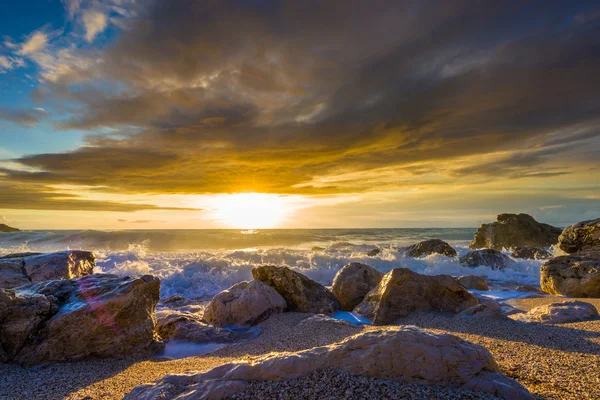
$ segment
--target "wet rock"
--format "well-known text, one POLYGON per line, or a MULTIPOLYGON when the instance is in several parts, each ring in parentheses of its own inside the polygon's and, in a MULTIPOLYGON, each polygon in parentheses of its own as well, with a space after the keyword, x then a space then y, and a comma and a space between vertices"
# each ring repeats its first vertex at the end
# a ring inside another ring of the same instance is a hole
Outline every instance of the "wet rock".
POLYGON ((533 286, 527 285, 520 285, 516 287, 515 290, 519 292, 527 292, 544 293, 538 288, 533 286))
POLYGON ((165 305, 173 304, 175 303, 179 303, 187 301, 187 299, 182 296, 176 295, 175 295, 161 301, 165 305))
POLYGON ((285 299, 272 287, 258 280, 253 280, 239 283, 215 295, 206 308, 204 314, 203 319, 217 327, 255 325, 265 320, 274 314, 282 312, 287 308, 285 299))
POLYGON ((40 282, 50 280, 71 279, 88 275, 92 273, 95 265, 95 259, 93 253, 85 251, 63 251, 54 253, 16 253, 5 256, 0 259, 0 288, 9 288, 16 287, 31 282, 40 282))
POLYGON ((0 341, 10 360, 23 365, 31 365, 49 362, 58 362, 97 358, 116 357, 160 350, 161 344, 154 332, 155 322, 154 310, 159 298, 160 280, 149 275, 138 278, 122 277, 105 274, 95 274, 76 279, 33 283, 14 289, 2 289, 5 305, 0 312, 0 341), (11 332, 21 331, 21 342, 17 343, 10 337, 11 332))
POLYGON ((478 304, 477 299, 461 286, 451 277, 447 275, 431 276, 421 275, 405 268, 396 268, 385 275, 379 284, 366 295, 364 299, 353 311, 373 321, 374 324, 379 325, 390 323, 413 312, 422 311, 433 311, 457 313, 478 304))
POLYGON ((547 224, 537 222, 534 218, 526 214, 500 214, 497 218, 497 222, 482 225, 477 231, 469 247, 473 249, 477 249, 488 248, 498 250, 509 249, 524 246, 547 247, 556 244, 561 233, 560 229, 547 224))
POLYGON ((338 271, 333 280, 332 291, 341 304, 342 309, 346 311, 350 311, 360 303, 368 292, 379 284, 383 276, 381 272, 368 265, 360 263, 350 263, 338 271))
POLYGON ((179 375, 168 375, 153 383, 138 386, 126 396, 125 400, 140 399, 177 398, 182 397, 198 399, 217 399, 230 396, 245 389, 251 381, 281 381, 303 377, 317 370, 332 369, 339 370, 358 376, 366 376, 388 380, 454 386, 487 392, 508 399, 533 399, 529 392, 515 381, 501 374, 493 357, 486 349, 449 334, 436 334, 413 327, 401 327, 392 329, 369 331, 350 337, 339 343, 298 352, 271 355, 256 359, 249 363, 232 363, 223 365, 202 373, 179 375))
POLYGON ((380 254, 381 253, 381 249, 377 248, 372 250, 371 250, 367 252, 367 256, 372 257, 374 257, 380 254))
POLYGON ((512 316, 513 319, 524 322, 530 322, 546 324, 555 324, 582 321, 599 317, 598 310, 591 304, 579 301, 563 301, 540 306, 532 309, 526 313, 516 314, 512 316))
POLYGON ((482 250, 477 250, 469 252, 459 259, 460 262, 470 267, 488 266, 495 270, 496 269, 503 269, 513 261, 509 257, 497 250, 491 249, 484 249, 482 250))
POLYGON ((598 219, 580 222, 565 228, 559 237, 558 242, 560 249, 570 254, 577 253, 594 253, 598 256, 600 256, 600 217, 598 219))
POLYGON ((552 254, 548 251, 542 248, 529 246, 522 246, 514 249, 511 255, 515 258, 528 259, 534 259, 539 260, 551 258, 552 254))
POLYGON ((405 253, 406 256, 417 258, 417 257, 421 257, 436 253, 444 255, 450 257, 456 257, 458 252, 447 243, 439 239, 429 239, 431 240, 422 241, 418 243, 412 245, 406 248, 405 253))
POLYGON ((318 313, 331 314, 340 309, 340 303, 334 295, 322 285, 286 267, 270 266, 266 265, 257 267, 252 270, 252 275, 255 280, 261 281, 274 288, 285 299, 288 311, 296 311, 310 313, 318 313))
POLYGON ((600 257, 581 255, 558 256, 545 262, 540 269, 540 285, 542 290, 547 293, 557 295, 564 295, 572 297, 591 297, 600 298, 600 257))
POLYGON ((457 282, 462 286, 467 289, 486 291, 490 289, 489 288, 487 282, 485 278, 479 276, 469 275, 465 275, 456 278, 457 282))
POLYGON ((200 316, 189 313, 165 310, 157 313, 157 319, 156 332, 164 341, 179 340, 197 343, 232 343, 246 340, 254 336, 254 332, 240 331, 220 328, 208 325, 204 322, 200 316))

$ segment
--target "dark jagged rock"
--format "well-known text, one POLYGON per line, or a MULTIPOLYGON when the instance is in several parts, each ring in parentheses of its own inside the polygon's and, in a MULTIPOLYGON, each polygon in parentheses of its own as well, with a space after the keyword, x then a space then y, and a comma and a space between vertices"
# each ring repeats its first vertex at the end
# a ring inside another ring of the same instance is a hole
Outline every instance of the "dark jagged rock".
POLYGON ((32 365, 49 362, 61 362, 97 358, 118 357, 134 354, 156 352, 163 346, 154 332, 155 322, 155 307, 159 298, 160 280, 148 275, 137 278, 123 277, 105 274, 96 274, 72 280, 57 280, 25 285, 15 289, 0 289, 0 347, 6 355, 3 361, 10 361, 23 365, 32 365))
POLYGON ((487 266, 491 267, 493 269, 503 269, 513 261, 509 257, 497 250, 491 249, 483 249, 469 252, 459 259, 460 262, 470 267, 487 266))
POLYGON ((412 245, 406 248, 405 255, 411 257, 420 257, 435 253, 441 254, 450 257, 456 257, 458 252, 447 243, 439 239, 429 239, 431 240, 422 241, 418 243, 412 245))
POLYGON ((390 323, 413 312, 424 311, 432 311, 458 313, 479 303, 477 299, 451 277, 447 275, 431 276, 422 275, 405 268, 396 268, 385 275, 379 284, 366 295, 364 299, 353 311, 372 320, 374 324, 379 325, 390 323))
POLYGON ((551 258, 552 254, 548 251, 542 248, 530 246, 522 246, 514 249, 511 255, 515 258, 528 259, 535 259, 539 260, 551 258))
POLYGON ((380 254, 381 253, 381 249, 377 248, 372 250, 371 250, 367 252, 367 256, 372 257, 374 257, 380 254))
POLYGON ((296 311, 310 313, 319 313, 330 314, 340 309, 340 303, 334 295, 322 285, 286 267, 270 266, 266 265, 257 267, 252 270, 252 274, 254 279, 261 281, 276 289, 285 300, 289 311, 296 311))
POLYGON ((334 278, 332 286, 332 292, 340 302, 343 310, 350 311, 360 303, 368 292, 378 285, 384 274, 368 265, 360 263, 350 263, 338 271, 334 278))
POLYGON ((569 254, 580 253, 593 253, 598 256, 600 256, 600 218, 598 219, 580 222, 565 228, 558 239, 559 248, 569 254))
POLYGON ((11 227, 5 224, 0 224, 0 233, 9 233, 21 231, 19 229, 11 227))
POLYGON ((521 246, 549 247, 557 243, 560 234, 562 230, 547 224, 537 222, 534 218, 526 214, 500 214, 497 218, 497 222, 482 225, 477 231, 469 247, 472 249, 478 249, 489 248, 497 250, 510 249, 521 246))

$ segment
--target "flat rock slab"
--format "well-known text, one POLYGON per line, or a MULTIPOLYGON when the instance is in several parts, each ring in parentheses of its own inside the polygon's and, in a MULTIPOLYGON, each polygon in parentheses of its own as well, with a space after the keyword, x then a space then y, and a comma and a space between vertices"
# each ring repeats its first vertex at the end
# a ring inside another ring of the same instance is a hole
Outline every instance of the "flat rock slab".
POLYGON ((580 301, 563 301, 540 306, 532 309, 526 313, 515 314, 510 317, 521 322, 529 322, 547 324, 556 324, 583 321, 599 317, 598 311, 594 305, 580 301))

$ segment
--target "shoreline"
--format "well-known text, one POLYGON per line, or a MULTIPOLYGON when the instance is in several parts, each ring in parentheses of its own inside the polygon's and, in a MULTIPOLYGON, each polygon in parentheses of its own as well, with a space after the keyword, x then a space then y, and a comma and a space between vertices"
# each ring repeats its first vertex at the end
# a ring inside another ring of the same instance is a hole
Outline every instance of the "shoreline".
MULTIPOLYGON (((304 331, 301 323, 313 314, 285 313, 276 315, 259 325, 263 333, 254 340, 225 347, 205 355, 174 360, 156 357, 99 360, 38 366, 28 370, 12 364, 0 365, 0 398, 21 399, 41 398, 50 399, 120 399, 137 385, 151 382, 168 374, 207 370, 219 365, 234 361, 245 361, 272 352, 289 352, 334 343, 365 330, 380 329, 385 327, 351 325, 340 321, 327 319, 306 327, 311 332, 304 331)), ((396 325, 413 325, 438 333, 449 333, 485 347, 493 354, 502 372, 522 384, 533 394, 545 399, 587 399, 600 398, 597 372, 600 365, 600 319, 552 326, 473 318, 462 318, 440 313, 418 313, 404 318, 396 325)), ((511 306, 525 311, 533 307, 566 298, 547 296, 508 300, 511 306)), ((600 299, 577 299, 594 305, 600 309, 600 299)))

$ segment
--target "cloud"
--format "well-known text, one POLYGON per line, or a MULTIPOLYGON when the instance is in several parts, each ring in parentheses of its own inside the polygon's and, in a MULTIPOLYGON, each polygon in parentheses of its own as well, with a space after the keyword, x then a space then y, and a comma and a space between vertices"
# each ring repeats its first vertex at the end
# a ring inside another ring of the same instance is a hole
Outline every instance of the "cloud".
MULTIPOLYGON (((100 8, 104 22, 92 17, 86 35, 91 42, 116 14, 132 16, 116 41, 101 49, 70 47, 51 54, 40 52, 36 59, 45 83, 36 93, 36 99, 47 109, 57 104, 71 111, 57 122, 56 128, 90 131, 84 146, 64 153, 28 155, 15 160, 22 168, 1 170, 7 181, 34 184, 100 185, 116 193, 228 193, 246 191, 316 195, 482 184, 491 180, 517 185, 580 177, 582 167, 598 165, 590 150, 598 143, 600 107, 599 79, 600 57, 595 49, 600 29, 596 19, 573 19, 570 13, 585 14, 584 8, 567 12, 561 7, 527 7, 517 0, 499 7, 484 4, 468 7, 462 3, 377 1, 372 5, 361 1, 337 2, 231 2, 149 2, 121 10, 100 8)), ((74 13, 85 17, 89 5, 77 3, 74 13)))
POLYGON ((48 36, 44 31, 38 30, 30 34, 25 42, 21 44, 19 54, 26 56, 39 52, 45 48, 48 42, 48 36))
POLYGON ((106 29, 108 21, 107 22, 107 17, 104 13, 97 10, 84 10, 82 14, 82 19, 85 30, 85 38, 88 42, 92 42, 97 35, 106 29))
POLYGON ((13 109, 0 106, 0 119, 7 120, 21 125, 28 126, 35 126, 41 119, 47 115, 47 113, 45 110, 37 108, 29 109, 13 109))
POLYGON ((0 74, 16 68, 24 66, 24 62, 22 58, 17 57, 3 56, 0 55, 0 74))

